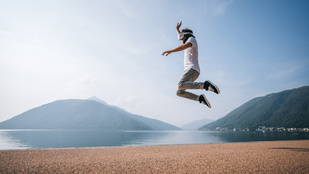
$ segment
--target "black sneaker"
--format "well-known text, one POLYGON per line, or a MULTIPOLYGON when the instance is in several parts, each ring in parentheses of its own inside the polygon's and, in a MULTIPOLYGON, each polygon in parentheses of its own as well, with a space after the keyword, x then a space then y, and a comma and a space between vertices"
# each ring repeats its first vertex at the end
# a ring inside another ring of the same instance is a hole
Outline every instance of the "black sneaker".
POLYGON ((220 92, 219 88, 210 81, 208 80, 204 82, 204 89, 207 91, 211 91, 217 94, 221 93, 220 92))
POLYGON ((211 106, 209 102, 203 93, 201 96, 200 94, 199 101, 202 105, 203 104, 207 105, 210 109, 211 107, 211 106))

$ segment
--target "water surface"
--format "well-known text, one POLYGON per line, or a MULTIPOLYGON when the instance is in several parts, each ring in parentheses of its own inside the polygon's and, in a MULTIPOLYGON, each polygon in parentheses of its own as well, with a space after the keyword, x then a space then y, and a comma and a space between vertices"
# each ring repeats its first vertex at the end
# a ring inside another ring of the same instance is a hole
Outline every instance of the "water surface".
POLYGON ((222 143, 245 142, 270 141, 295 140, 309 140, 309 133, 274 132, 263 133, 257 132, 258 133, 250 132, 228 132, 206 131, 91 131, 87 130, 83 131, 79 130, 16 130, 0 130, 0 150, 29 149, 69 148, 117 147, 126 146, 149 146, 172 145, 206 144, 218 144, 222 143))

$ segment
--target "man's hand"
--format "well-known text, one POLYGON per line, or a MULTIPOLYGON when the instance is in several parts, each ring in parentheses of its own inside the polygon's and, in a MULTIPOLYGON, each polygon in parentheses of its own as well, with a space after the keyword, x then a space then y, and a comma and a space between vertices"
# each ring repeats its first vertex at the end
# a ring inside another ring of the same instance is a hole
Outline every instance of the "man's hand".
POLYGON ((172 54, 172 51, 170 50, 168 51, 166 51, 161 54, 164 56, 165 56, 165 53, 167 57, 171 52, 172 54))
POLYGON ((181 20, 180 23, 177 23, 176 28, 176 29, 177 34, 180 34, 180 30, 179 30, 181 26, 182 22, 181 20))
POLYGON ((177 23, 176 28, 178 31, 180 29, 182 22, 181 20, 180 23, 177 23))

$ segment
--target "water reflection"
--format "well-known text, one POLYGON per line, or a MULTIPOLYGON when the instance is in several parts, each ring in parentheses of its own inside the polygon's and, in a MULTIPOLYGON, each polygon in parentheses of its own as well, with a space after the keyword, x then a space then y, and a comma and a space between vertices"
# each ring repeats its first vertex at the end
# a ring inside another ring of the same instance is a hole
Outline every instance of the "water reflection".
POLYGON ((0 150, 23 149, 68 148, 97 147, 133 146, 146 146, 169 145, 200 144, 212 144, 236 142, 266 141, 287 140, 298 140, 309 139, 309 133, 264 133, 242 132, 218 132, 196 131, 91 131, 69 130, 64 131, 50 130, 0 130, 0 150))
POLYGON ((0 131, 0 150, 5 150, 22 149, 27 149, 31 148, 27 146, 27 145, 20 143, 20 141, 11 136, 8 132, 0 131))
POLYGON ((142 138, 132 142, 131 146, 146 146, 165 145, 173 145, 194 144, 210 144, 219 143, 223 143, 225 142, 220 139, 220 137, 214 136, 212 132, 194 131, 171 131, 167 132, 151 132, 151 134, 148 134, 148 137, 142 138))

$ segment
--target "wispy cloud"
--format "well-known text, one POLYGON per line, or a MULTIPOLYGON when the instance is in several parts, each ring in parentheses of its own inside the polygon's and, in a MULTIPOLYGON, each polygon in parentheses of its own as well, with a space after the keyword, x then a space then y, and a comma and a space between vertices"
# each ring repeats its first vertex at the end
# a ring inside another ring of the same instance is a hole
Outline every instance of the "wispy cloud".
POLYGON ((137 2, 117 0, 118 1, 114 1, 119 11, 128 18, 133 19, 137 18, 139 16, 137 11, 136 10, 135 6, 137 3, 137 2))
POLYGON ((215 7, 215 8, 213 12, 213 15, 217 16, 220 15, 224 15, 228 7, 232 4, 233 0, 231 0, 226 2, 220 3, 215 7))
POLYGON ((268 80, 272 80, 281 79, 285 77, 289 76, 295 73, 295 72, 298 68, 296 67, 295 67, 281 71, 275 72, 275 73, 270 75, 268 78, 268 80))
POLYGON ((100 82, 101 81, 97 78, 92 76, 86 75, 77 79, 69 81, 66 85, 66 89, 68 92, 85 91, 92 90, 98 87, 100 82))
POLYGON ((295 76, 295 74, 303 68, 303 65, 301 65, 297 63, 290 62, 288 63, 278 63, 278 64, 273 66, 272 68, 274 72, 272 73, 268 76, 268 80, 272 81, 275 80, 280 80, 295 76))
POLYGON ((2 30, 0 30, 0 35, 5 35, 13 37, 16 37, 18 35, 11 33, 13 32, 9 32, 2 30))

